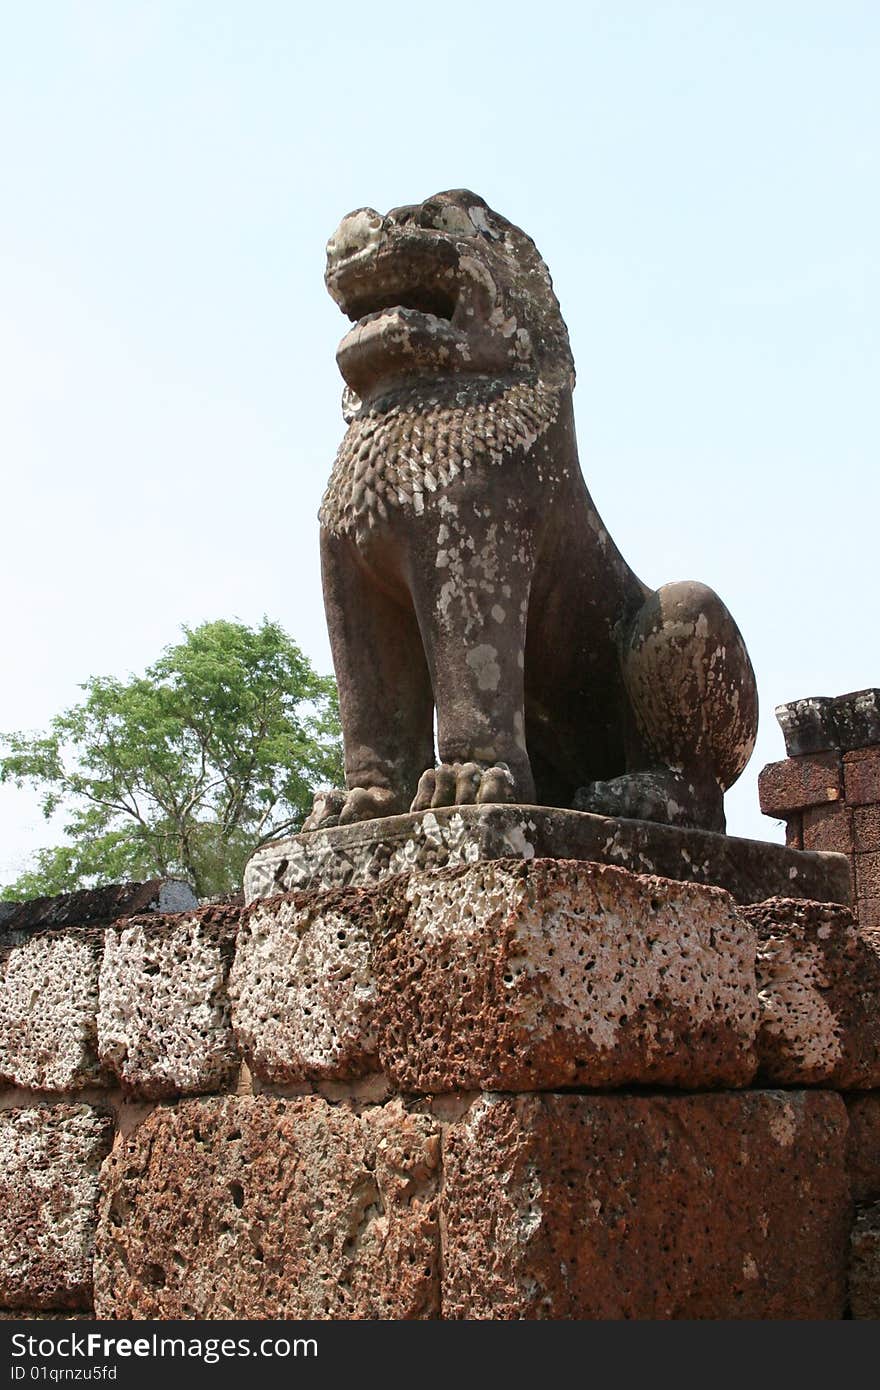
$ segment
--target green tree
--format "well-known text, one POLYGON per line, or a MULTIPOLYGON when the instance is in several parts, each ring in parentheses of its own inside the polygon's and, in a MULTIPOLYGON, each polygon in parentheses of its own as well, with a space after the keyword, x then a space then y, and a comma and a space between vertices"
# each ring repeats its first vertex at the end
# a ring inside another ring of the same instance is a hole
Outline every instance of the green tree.
POLYGON ((84 684, 85 699, 57 716, 43 734, 13 733, 2 738, 8 752, 0 760, 0 781, 38 788, 45 817, 64 809, 66 844, 37 852, 33 867, 0 893, 0 899, 21 899, 112 882, 173 875, 188 877, 201 897, 235 891, 249 855, 265 840, 297 830, 309 809, 314 787, 328 783, 341 786, 341 746, 336 689, 332 678, 321 678, 282 627, 265 619, 256 630, 235 622, 215 621, 184 631, 185 641, 166 649, 144 674, 126 681, 94 677, 84 684))

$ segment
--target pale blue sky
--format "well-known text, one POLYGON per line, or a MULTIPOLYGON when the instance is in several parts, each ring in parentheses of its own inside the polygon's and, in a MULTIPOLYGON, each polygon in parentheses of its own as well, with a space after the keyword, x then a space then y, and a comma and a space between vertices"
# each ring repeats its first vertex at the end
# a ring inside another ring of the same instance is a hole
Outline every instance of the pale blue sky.
MULTIPOLYGON (((306 6, 289 3, 31 3, 3 0, 0 51, 0 457, 4 463, 2 568, 7 674, 0 690, 0 729, 42 727, 89 675, 138 671, 188 624, 215 617, 279 619, 322 669, 330 669, 320 596, 315 512, 341 429, 334 349, 345 324, 322 287, 323 244, 342 214, 363 203, 383 209, 448 187, 469 186, 534 236, 552 271, 575 349, 580 453, 590 489, 621 549, 646 582, 696 577, 716 587, 733 610, 753 655, 763 706, 758 750, 727 804, 731 831, 779 839, 779 828, 757 813, 757 770, 784 753, 772 706, 783 700, 880 684, 876 602, 880 193, 880 4, 799 0, 579 3, 306 6)), ((24 794, 0 792, 0 882, 18 872, 29 850, 54 839, 24 794)))

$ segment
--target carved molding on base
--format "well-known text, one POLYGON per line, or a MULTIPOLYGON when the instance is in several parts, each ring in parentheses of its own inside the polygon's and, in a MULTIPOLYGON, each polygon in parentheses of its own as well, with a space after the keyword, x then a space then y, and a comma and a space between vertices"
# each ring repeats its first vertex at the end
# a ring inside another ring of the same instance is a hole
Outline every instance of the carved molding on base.
POLYGON ((292 890, 368 884, 391 874, 433 867, 442 868, 500 858, 544 858, 586 860, 615 865, 638 873, 719 886, 728 890, 739 903, 751 903, 778 896, 848 904, 852 900, 847 856, 833 853, 796 851, 777 844, 642 821, 618 819, 558 808, 500 804, 452 807, 361 822, 289 837, 264 845, 251 859, 245 871, 245 902, 292 890))

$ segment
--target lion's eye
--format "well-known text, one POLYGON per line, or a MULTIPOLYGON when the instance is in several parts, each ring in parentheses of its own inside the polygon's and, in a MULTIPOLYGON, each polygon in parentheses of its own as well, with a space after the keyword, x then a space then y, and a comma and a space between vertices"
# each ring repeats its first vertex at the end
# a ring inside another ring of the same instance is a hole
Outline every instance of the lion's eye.
POLYGON ((429 201, 423 205, 419 218, 420 225, 426 228, 445 232, 455 236, 471 237, 475 235, 475 227, 466 210, 452 203, 444 204, 429 201))
POLYGON ((471 237, 475 235, 476 229, 467 211, 453 204, 448 204, 441 210, 440 219, 440 224, 443 230, 458 236, 471 237))
POLYGON ((441 211, 441 206, 437 202, 431 201, 427 201, 418 208, 416 219, 418 225, 427 230, 434 230, 438 229, 438 221, 441 211))

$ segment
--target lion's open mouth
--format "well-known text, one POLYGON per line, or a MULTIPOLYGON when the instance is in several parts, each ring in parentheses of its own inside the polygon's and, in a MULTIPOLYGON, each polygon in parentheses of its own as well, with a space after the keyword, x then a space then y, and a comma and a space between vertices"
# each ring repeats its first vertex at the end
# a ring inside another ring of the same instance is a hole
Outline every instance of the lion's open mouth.
POLYGON ((415 329, 448 335, 454 321, 456 329, 470 326, 461 322, 463 307, 459 252, 446 237, 408 229, 401 234, 376 236, 364 247, 356 242, 353 250, 343 242, 343 253, 328 257, 327 283, 333 297, 344 313, 358 326, 367 327, 385 318, 395 332, 403 322, 415 329))
POLYGON ((379 384, 414 376, 467 369, 470 353, 466 328, 455 320, 463 315, 460 283, 454 267, 429 253, 437 248, 421 248, 418 255, 408 246, 408 253, 392 252, 375 258, 356 256, 336 266, 332 276, 334 298, 354 325, 339 345, 337 359, 346 381, 360 395, 379 384))
POLYGON ((402 309, 415 311, 436 318, 452 322, 457 302, 457 294, 447 287, 427 285, 396 285, 392 283, 385 284, 368 284, 347 296, 345 312, 352 321, 356 322, 377 316, 390 309, 402 309))

